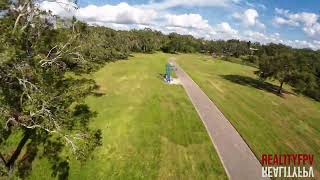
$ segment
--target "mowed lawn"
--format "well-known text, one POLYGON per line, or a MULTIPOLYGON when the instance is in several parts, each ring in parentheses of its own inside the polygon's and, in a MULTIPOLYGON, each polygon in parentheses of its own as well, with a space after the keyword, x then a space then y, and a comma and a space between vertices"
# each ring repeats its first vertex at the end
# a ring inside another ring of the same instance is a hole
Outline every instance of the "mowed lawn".
MULTIPOLYGON (((162 81, 160 73, 164 73, 165 64, 170 56, 161 53, 146 55, 136 54, 128 60, 118 61, 107 65, 92 76, 100 87, 101 96, 92 96, 86 99, 87 104, 98 114, 91 125, 102 130, 103 136, 103 146, 97 149, 93 158, 83 165, 71 159, 69 178, 77 180, 82 179, 181 179, 227 179, 225 172, 207 133, 204 127, 182 86, 172 85, 167 85, 162 81)), ((35 162, 31 179, 50 179, 49 163, 43 159, 35 162)))
MULTIPOLYGON (((215 60, 211 57, 202 55, 182 55, 177 57, 177 62, 193 79, 219 108, 243 137, 260 160, 262 154, 268 154, 311 153, 316 157, 315 166, 319 178, 320 166, 320 103, 301 95, 286 94, 281 98, 268 89, 269 86, 262 86, 254 74, 255 68, 219 60, 215 60)), ((292 92, 289 86, 285 86, 285 90, 292 92)), ((273 82, 276 86, 278 83, 273 82)))

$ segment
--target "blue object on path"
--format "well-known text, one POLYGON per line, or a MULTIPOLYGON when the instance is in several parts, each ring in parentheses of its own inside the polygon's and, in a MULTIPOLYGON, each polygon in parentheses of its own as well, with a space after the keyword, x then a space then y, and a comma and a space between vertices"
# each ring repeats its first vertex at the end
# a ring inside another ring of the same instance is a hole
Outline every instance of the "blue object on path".
POLYGON ((165 67, 166 71, 165 76, 166 81, 169 83, 171 82, 171 71, 173 68, 173 66, 168 63, 165 65, 165 67))

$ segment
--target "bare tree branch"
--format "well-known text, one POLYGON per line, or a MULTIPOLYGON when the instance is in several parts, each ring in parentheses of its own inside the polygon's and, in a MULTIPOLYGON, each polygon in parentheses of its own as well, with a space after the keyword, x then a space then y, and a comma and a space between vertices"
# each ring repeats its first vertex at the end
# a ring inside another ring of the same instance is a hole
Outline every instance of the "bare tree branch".
POLYGON ((16 118, 11 117, 6 121, 5 125, 5 129, 8 130, 9 130, 9 123, 12 122, 13 122, 14 126, 15 125, 19 123, 14 119, 16 118))
POLYGON ((67 143, 67 144, 71 146, 73 150, 73 152, 76 152, 77 148, 78 149, 74 142, 73 141, 69 139, 67 135, 63 136, 67 143))
POLYGON ((67 144, 71 146, 74 153, 78 150, 78 148, 75 143, 74 140, 84 140, 82 139, 86 138, 86 134, 82 133, 79 133, 73 136, 64 134, 65 133, 60 132, 58 128, 56 127, 52 128, 52 129, 45 127, 42 125, 38 124, 28 125, 24 123, 19 122, 13 118, 9 118, 6 123, 6 128, 9 128, 8 125, 11 121, 12 122, 16 125, 18 125, 25 128, 30 129, 37 129, 35 128, 41 129, 49 133, 50 134, 55 133, 64 138, 67 144))
POLYGON ((50 66, 55 65, 64 69, 66 68, 66 63, 61 60, 59 60, 63 58, 63 56, 71 56, 70 58, 74 59, 74 60, 82 62, 85 61, 83 56, 76 50, 80 47, 69 48, 78 35, 77 33, 76 35, 72 36, 67 42, 60 47, 57 45, 50 49, 50 50, 47 54, 45 59, 43 59, 39 62, 41 65, 41 67, 46 67, 50 66), (56 50, 56 52, 53 52, 53 50, 56 50))
POLYGON ((17 27, 21 17, 25 16, 26 14, 27 16, 28 7, 30 10, 30 2, 25 2, 24 5, 17 8, 15 10, 19 12, 19 14, 16 19, 14 25, 13 32, 17 31, 16 30, 16 26, 17 27))
POLYGON ((67 10, 71 10, 71 8, 76 9, 80 8, 78 6, 78 5, 70 1, 69 3, 64 2, 56 0, 47 0, 50 2, 54 2, 58 3, 61 7, 67 10), (61 5, 69 6, 69 8, 64 7, 61 5))

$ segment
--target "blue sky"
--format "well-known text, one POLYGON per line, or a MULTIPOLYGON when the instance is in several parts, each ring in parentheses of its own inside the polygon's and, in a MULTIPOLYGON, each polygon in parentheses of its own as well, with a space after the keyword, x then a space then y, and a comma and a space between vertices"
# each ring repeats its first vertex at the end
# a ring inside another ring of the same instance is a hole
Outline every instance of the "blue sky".
MULTIPOLYGON (((238 39, 256 41, 263 43, 275 42, 276 43, 283 43, 295 47, 302 48, 306 47, 320 50, 320 0, 111 0, 107 1, 101 0, 78 0, 80 8, 76 11, 72 12, 80 19, 90 24, 111 27, 116 29, 149 28, 161 31, 165 33, 176 32, 183 34, 188 34, 209 39, 238 39)), ((41 4, 45 9, 49 9, 58 15, 67 16, 68 13, 61 10, 61 5, 57 6, 51 2, 45 2, 41 4)))

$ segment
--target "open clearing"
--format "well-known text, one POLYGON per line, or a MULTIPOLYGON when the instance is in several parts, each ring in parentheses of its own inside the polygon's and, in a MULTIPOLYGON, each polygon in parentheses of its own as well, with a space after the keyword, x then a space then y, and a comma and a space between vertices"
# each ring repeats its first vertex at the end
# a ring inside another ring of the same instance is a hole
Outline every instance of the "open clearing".
MULTIPOLYGON (((85 100, 98 114, 91 126, 101 128, 103 135, 103 146, 97 150, 93 159, 89 160, 87 164, 81 166, 78 162, 71 159, 70 179, 228 179, 208 135, 193 106, 187 96, 182 86, 172 85, 166 85, 162 80, 160 75, 164 70, 164 66, 170 56, 162 53, 148 55, 136 54, 129 60, 110 63, 92 76, 98 83, 102 96, 91 96, 85 100)), ((316 169, 319 174, 320 140, 320 103, 305 97, 288 94, 281 98, 270 91, 272 84, 264 85, 259 83, 253 73, 255 69, 250 67, 218 60, 213 61, 211 57, 196 54, 194 55, 182 55, 176 56, 177 62, 192 78, 227 117, 259 159, 262 154, 275 153, 279 154, 298 153, 311 153, 315 155, 316 161, 316 169)), ((46 159, 36 160, 33 166, 33 173, 29 179, 48 179, 50 166, 46 159)), ((285 90, 292 92, 289 87, 285 85, 285 90)))
MULTIPOLYGON (((103 146, 96 151, 94 158, 88 161, 85 165, 81 166, 78 162, 71 160, 69 179, 194 179, 228 179, 208 135, 192 104, 186 94, 182 86, 172 85, 166 85, 162 80, 160 73, 164 73, 165 64, 170 56, 162 53, 148 55, 136 54, 127 61, 118 61, 114 63, 110 63, 92 76, 97 82, 103 95, 98 97, 94 96, 89 97, 86 101, 92 109, 98 114, 91 126, 102 129, 103 137, 103 146)), ((35 161, 30 179, 48 179, 50 166, 46 159, 35 161)))
MULTIPOLYGON (((289 94, 285 94, 284 97, 279 97, 269 90, 274 85, 270 84, 262 84, 254 74, 255 68, 219 60, 213 60, 210 56, 196 55, 182 55, 177 57, 177 62, 191 77, 217 106, 224 114, 237 130, 260 160, 261 154, 271 154, 310 153, 315 155, 315 165, 318 176, 320 171, 320 103, 306 97, 289 94)), ((285 90, 292 92, 288 86, 285 86, 285 90)))

